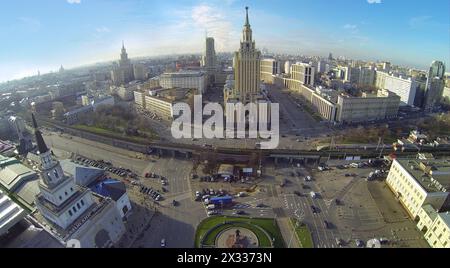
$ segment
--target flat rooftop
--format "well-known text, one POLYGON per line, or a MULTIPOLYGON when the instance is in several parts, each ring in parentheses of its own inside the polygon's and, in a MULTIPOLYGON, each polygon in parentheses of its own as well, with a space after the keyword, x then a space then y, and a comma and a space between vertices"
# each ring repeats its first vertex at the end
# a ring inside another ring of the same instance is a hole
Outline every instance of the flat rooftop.
POLYGON ((406 169, 408 173, 412 175, 421 186, 428 192, 450 192, 450 159, 434 159, 430 160, 410 159, 399 159, 398 162, 406 169))

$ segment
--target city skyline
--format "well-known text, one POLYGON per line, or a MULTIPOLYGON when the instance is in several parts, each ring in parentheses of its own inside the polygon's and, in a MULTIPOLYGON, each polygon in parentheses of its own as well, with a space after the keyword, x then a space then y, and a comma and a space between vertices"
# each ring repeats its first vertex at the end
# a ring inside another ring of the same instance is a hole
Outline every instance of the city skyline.
POLYGON ((387 60, 397 64, 424 69, 434 60, 441 60, 448 64, 450 57, 448 50, 450 25, 448 12, 450 5, 449 1, 439 1, 433 5, 426 5, 419 1, 393 1, 353 0, 350 8, 339 1, 328 2, 324 5, 323 1, 286 1, 283 5, 267 1, 193 1, 104 1, 60 0, 51 4, 22 1, 15 1, 4 4, 6 13, 1 16, 2 49, 0 53, 0 82, 36 74, 39 69, 43 73, 58 69, 61 64, 68 68, 105 61, 115 60, 123 39, 130 57, 166 55, 173 53, 202 53, 205 31, 216 40, 217 52, 234 52, 238 45, 235 40, 240 39, 244 6, 249 5, 252 10, 252 27, 259 33, 256 39, 260 48, 266 48, 275 53, 304 54, 324 57, 330 52, 350 58, 373 60, 387 60))

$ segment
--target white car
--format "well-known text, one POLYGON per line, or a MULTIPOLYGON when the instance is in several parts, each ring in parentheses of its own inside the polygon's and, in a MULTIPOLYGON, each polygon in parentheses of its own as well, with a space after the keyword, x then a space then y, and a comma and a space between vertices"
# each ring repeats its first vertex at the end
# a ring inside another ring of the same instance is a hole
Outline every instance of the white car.
POLYGON ((217 211, 208 211, 207 214, 209 216, 217 215, 218 214, 217 211))
POLYGON ((162 248, 166 247, 166 240, 163 238, 161 241, 161 247, 164 247, 162 248))

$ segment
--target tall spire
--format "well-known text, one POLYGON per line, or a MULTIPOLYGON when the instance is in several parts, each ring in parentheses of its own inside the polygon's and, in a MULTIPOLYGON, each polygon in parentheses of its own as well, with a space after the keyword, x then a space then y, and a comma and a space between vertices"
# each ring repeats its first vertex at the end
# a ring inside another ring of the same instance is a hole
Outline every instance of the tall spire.
POLYGON ((33 126, 35 130, 35 135, 38 148, 40 154, 42 154, 48 151, 50 151, 49 150, 42 136, 42 134, 38 128, 37 122, 35 118, 34 113, 32 113, 32 116, 33 126))
POLYGON ((248 43, 252 43, 252 32, 251 27, 249 21, 248 9, 249 9, 247 5, 246 10, 246 17, 245 24, 243 30, 243 42, 248 43))
POLYGON ((250 26, 248 12, 249 7, 247 6, 245 7, 246 11, 246 19, 245 26, 250 26))

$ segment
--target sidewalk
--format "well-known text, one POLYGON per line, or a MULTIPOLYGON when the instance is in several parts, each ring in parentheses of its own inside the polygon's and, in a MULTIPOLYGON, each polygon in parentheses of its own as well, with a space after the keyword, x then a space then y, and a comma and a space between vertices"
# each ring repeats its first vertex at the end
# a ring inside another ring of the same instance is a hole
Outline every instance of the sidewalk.
POLYGON ((281 218, 277 218, 277 222, 284 240, 287 248, 301 248, 297 237, 289 218, 285 217, 281 218))

